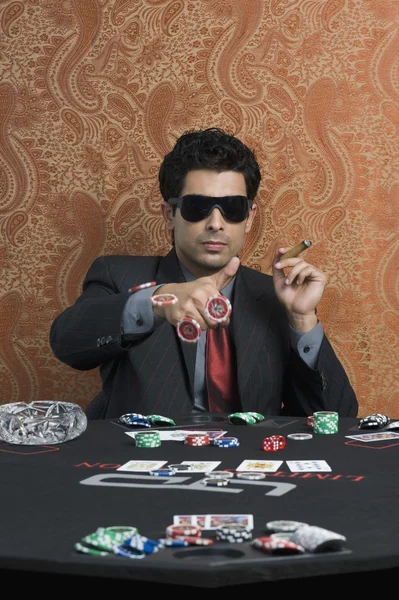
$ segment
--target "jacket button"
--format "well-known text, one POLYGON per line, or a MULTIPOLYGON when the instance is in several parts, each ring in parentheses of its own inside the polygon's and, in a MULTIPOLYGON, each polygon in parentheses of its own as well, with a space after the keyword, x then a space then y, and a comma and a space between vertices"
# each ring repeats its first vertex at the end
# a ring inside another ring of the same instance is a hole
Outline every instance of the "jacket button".
POLYGON ((99 337, 97 340, 97 347, 100 347, 101 343, 101 341, 99 337))
POLYGON ((106 339, 106 343, 109 344, 112 340, 112 336, 108 336, 106 339))
POLYGON ((137 327, 138 326, 142 326, 143 324, 143 319, 140 317, 139 316, 136 320, 137 327))
POLYGON ((304 353, 308 353, 310 351, 310 347, 309 346, 305 346, 303 349, 304 353))
POLYGON ((327 387, 327 382, 326 378, 322 372, 320 376, 322 390, 325 390, 327 387))
POLYGON ((104 345, 105 343, 105 337, 102 337, 101 340, 101 345, 104 345))

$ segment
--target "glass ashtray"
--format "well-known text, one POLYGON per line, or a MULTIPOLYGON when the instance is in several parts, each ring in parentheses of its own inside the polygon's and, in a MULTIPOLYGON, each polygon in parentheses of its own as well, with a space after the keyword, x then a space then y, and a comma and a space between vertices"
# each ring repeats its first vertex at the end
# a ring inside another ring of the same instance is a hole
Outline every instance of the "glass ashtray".
POLYGON ((57 444, 72 440, 82 434, 87 429, 87 417, 79 405, 73 403, 56 401, 35 401, 28 404, 24 402, 19 402, 0 405, 0 439, 12 444, 36 445, 57 444))

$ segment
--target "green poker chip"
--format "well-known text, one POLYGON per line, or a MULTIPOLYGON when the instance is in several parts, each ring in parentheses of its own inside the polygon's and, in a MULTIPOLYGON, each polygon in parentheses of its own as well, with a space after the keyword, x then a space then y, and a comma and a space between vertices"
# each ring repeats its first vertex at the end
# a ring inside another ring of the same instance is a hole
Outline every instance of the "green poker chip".
POLYGON ((232 424, 239 425, 253 425, 258 421, 255 417, 250 414, 246 412, 237 412, 229 415, 228 419, 232 424))
POLYGON ((105 551, 100 550, 78 542, 74 544, 74 549, 78 552, 95 556, 108 556, 112 553, 111 552, 105 551))
POLYGON ((148 416, 146 418, 150 421, 151 425, 158 425, 163 426, 161 425, 169 426, 173 426, 176 424, 173 419, 160 415, 154 414, 152 415, 146 415, 148 416))
POLYGON ((252 416, 257 420, 255 421, 259 422, 265 419, 264 415, 261 414, 256 412, 247 412, 245 413, 252 416))

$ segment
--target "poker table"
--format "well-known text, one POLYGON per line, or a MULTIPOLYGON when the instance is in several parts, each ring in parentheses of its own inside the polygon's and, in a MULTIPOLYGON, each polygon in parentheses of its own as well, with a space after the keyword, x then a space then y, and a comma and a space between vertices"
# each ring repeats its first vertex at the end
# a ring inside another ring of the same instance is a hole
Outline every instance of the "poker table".
POLYGON ((139 448, 127 431, 138 431, 113 420, 88 421, 87 429, 77 438, 56 446, 13 445, 0 441, 0 458, 2 486, 0 520, 0 574, 2 583, 54 586, 60 590, 76 590, 88 583, 91 591, 103 592, 109 586, 118 591, 187 591, 196 587, 253 591, 289 590, 301 581, 309 591, 315 586, 341 586, 351 582, 367 586, 399 573, 399 520, 397 516, 399 492, 399 437, 364 443, 346 436, 360 433, 357 418, 340 418, 338 432, 333 434, 315 434, 304 417, 268 417, 254 425, 231 425, 226 415, 204 414, 181 420, 167 430, 185 429, 206 431, 219 429, 239 439, 238 447, 188 446, 182 441, 163 441, 159 447, 139 448), (340 550, 286 555, 270 554, 254 547, 250 541, 239 543, 216 541, 211 545, 164 549, 138 560, 116 556, 93 556, 76 552, 74 544, 99 527, 135 526, 142 535, 154 540, 165 538, 165 529, 173 523, 175 515, 201 515, 206 514, 253 514, 252 539, 266 535, 266 523, 275 520, 293 520, 324 528, 345 536, 346 544, 340 550), (281 466, 261 481, 243 480, 234 476, 227 487, 209 487, 201 484, 204 473, 178 473, 172 477, 155 477, 145 472, 117 471, 130 460, 166 461, 169 465, 188 461, 221 461, 216 469, 234 472, 244 460, 259 461, 269 460, 281 461, 281 466), (290 471, 287 461, 326 461, 332 471, 290 471), (286 439, 286 447, 272 453, 263 450, 263 439, 272 435, 283 435, 286 439), (286 437, 291 433, 312 433, 312 439, 297 440, 286 437))

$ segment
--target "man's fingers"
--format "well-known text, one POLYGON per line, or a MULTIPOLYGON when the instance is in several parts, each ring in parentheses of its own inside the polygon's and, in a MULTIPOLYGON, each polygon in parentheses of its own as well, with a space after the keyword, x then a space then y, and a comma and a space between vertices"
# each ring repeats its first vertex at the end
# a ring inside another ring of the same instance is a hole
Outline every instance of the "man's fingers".
POLYGON ((226 266, 217 273, 211 276, 214 280, 216 286, 219 291, 224 288, 231 279, 236 273, 240 264, 240 259, 237 257, 233 257, 226 266))

